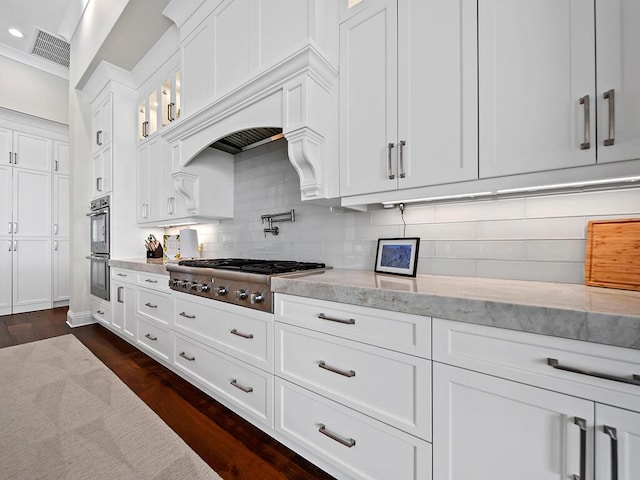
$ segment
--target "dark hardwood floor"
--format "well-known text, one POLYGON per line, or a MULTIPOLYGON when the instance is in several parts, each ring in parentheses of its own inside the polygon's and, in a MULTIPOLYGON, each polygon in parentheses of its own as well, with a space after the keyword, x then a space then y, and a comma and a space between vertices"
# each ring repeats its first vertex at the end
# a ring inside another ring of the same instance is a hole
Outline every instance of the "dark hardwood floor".
POLYGON ((66 323, 67 307, 0 317, 0 348, 71 333, 85 345, 152 409, 197 453, 226 480, 305 480, 309 479, 328 480, 333 478, 278 442, 126 342, 99 325, 70 328, 66 323))

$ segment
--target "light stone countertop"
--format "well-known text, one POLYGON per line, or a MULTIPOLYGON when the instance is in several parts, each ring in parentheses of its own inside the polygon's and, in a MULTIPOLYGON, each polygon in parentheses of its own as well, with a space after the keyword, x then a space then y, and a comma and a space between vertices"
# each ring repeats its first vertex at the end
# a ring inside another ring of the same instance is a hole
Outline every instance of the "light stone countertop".
POLYGON ((169 273, 166 268, 166 262, 161 258, 145 259, 147 258, 137 258, 133 259, 109 259, 109 266, 115 268, 120 268, 157 274, 167 274, 169 273))
POLYGON ((636 349, 640 349, 640 292, 568 284, 432 275, 419 275, 415 278, 379 274, 369 271, 331 269, 317 273, 294 273, 272 278, 272 291, 306 297, 491 326, 636 349))

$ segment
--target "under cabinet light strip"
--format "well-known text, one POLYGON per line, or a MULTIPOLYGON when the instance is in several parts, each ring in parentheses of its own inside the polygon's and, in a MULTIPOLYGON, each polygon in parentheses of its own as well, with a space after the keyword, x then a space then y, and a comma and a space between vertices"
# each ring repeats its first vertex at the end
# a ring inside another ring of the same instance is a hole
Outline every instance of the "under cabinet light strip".
POLYGON ((465 194, 461 194, 431 197, 411 199, 404 200, 390 201, 380 202, 384 205, 394 205, 402 203, 411 203, 428 202, 446 200, 471 199, 471 198, 491 196, 495 193, 487 190, 486 192, 481 192, 465 194))

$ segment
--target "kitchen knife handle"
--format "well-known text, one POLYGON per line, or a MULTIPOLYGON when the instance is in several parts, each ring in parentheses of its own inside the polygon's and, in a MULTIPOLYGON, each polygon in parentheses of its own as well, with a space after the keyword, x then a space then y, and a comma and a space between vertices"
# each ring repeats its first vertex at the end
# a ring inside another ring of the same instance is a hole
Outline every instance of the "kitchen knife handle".
POLYGON ((604 93, 604 99, 608 99, 609 121, 608 138, 604 140, 604 146, 610 146, 614 145, 615 137, 615 93, 614 88, 604 93))
POLYGON ((387 168, 388 178, 392 181, 395 177, 394 173, 393 175, 392 162, 392 151, 395 145, 395 144, 390 142, 387 146, 388 152, 387 168))
POLYGON ((590 149, 590 96, 586 95, 580 98, 579 103, 584 106, 584 142, 580 144, 580 149, 585 150, 590 149))

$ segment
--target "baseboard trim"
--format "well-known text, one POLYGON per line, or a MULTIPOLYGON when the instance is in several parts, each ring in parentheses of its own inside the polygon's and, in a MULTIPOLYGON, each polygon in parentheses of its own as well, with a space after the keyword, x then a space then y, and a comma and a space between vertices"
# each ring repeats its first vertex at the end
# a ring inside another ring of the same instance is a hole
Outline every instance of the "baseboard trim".
POLYGON ((70 310, 67 313, 67 324, 72 328, 78 327, 91 324, 96 323, 96 321, 92 316, 91 311, 75 313, 70 310))

